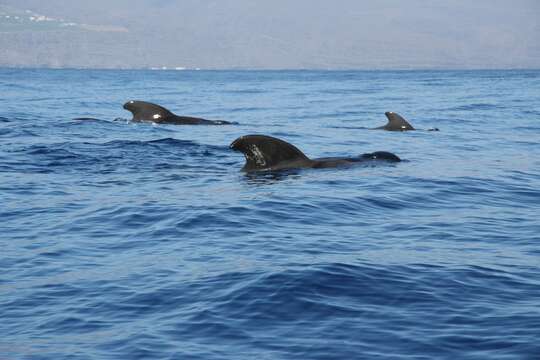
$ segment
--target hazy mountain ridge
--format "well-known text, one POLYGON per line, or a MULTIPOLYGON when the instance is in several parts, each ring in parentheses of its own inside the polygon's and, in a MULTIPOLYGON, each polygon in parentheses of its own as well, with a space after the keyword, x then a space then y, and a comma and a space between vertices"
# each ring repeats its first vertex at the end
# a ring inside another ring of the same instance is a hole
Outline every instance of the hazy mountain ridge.
MULTIPOLYGON (((291 1, 281 0, 252 2, 245 0, 214 1, 210 0, 142 0, 135 2, 123 0, 110 1, 96 0, 91 3, 78 0, 50 0, 46 2, 35 0, 3 0, 2 5, 32 11, 45 17, 76 25, 53 28, 46 32, 34 28, 0 33, 0 46, 5 49, 0 59, 0 66, 94 67, 105 68, 185 67, 190 68, 323 68, 338 69, 361 68, 491 68, 540 67, 540 25, 534 19, 540 18, 540 5, 535 1, 525 0, 515 1, 510 8, 508 2, 482 0, 472 3, 460 0, 448 4, 444 2, 416 0, 407 1, 385 0, 377 3, 348 0, 337 0, 333 2, 291 1)), ((4 26, 0 14, 0 29, 4 26)))

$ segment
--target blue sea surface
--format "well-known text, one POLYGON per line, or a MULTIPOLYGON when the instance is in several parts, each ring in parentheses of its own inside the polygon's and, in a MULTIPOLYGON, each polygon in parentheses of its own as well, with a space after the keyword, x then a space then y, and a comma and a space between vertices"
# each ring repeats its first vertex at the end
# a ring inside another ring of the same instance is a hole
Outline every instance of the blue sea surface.
POLYGON ((480 359, 540 359, 540 71, 127 71, 0 69, 0 359, 480 359), (406 161, 396 164, 374 164, 343 168, 248 174, 241 172, 244 156, 228 148, 233 139, 245 134, 266 134, 285 139, 312 157, 351 156, 380 150, 393 152, 406 161), (121 104, 133 98, 161 104, 177 114, 239 122, 231 126, 182 126, 133 123, 121 104), (385 111, 399 112, 420 131, 394 132, 368 130, 386 123, 385 111), (73 120, 83 116, 96 120, 73 120))

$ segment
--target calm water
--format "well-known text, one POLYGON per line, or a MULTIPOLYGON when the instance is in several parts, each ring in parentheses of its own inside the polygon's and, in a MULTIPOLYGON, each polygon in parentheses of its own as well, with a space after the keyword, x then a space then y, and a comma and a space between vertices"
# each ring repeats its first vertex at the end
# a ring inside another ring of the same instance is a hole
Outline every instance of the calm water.
POLYGON ((540 359, 540 71, 416 72, 211 72, 28 70, 2 69, 0 73, 0 359, 8 359, 504 359, 540 359), (380 150, 392 151, 407 161, 397 164, 252 175, 240 172, 244 158, 227 147, 236 137, 252 133, 273 135, 293 143, 311 157, 345 156, 380 150), (220 127, 135 124, 121 105, 130 98, 157 102, 180 114, 235 121, 241 125, 220 127), (419 129, 440 128, 440 132, 393 133, 366 129, 385 124, 384 111, 398 111, 419 129), (73 121, 75 117, 95 117, 98 121, 73 121))

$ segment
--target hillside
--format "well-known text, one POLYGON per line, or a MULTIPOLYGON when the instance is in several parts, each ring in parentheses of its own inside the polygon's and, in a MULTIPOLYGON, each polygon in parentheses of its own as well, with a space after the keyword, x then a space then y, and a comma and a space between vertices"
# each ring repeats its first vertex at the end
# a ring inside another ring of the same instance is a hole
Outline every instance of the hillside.
POLYGON ((413 0, 406 2, 391 0, 376 2, 345 0, 326 2, 276 0, 266 1, 230 0, 226 1, 196 0, 83 1, 79 0, 5 0, 0 2, 0 66, 92 67, 109 68, 183 67, 190 68, 323 68, 339 69, 358 68, 380 69, 391 68, 491 68, 540 67, 540 3, 532 0, 516 0, 511 7, 508 1, 484 0, 473 2, 458 0, 452 2, 413 0))

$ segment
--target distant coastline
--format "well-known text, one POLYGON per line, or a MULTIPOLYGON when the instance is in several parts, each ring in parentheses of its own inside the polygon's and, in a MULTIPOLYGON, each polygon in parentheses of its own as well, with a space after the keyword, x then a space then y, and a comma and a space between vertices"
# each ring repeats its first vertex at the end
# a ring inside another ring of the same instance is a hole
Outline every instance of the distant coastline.
POLYGON ((459 4, 413 0, 393 4, 347 1, 341 5, 299 0, 278 7, 272 2, 250 2, 243 0, 228 2, 211 2, 139 1, 135 7, 108 0, 96 0, 75 6, 61 5, 64 0, 56 0, 54 4, 38 0, 2 0, 0 6, 0 66, 14 68, 60 68, 129 70, 144 69, 169 71, 196 70, 324 70, 339 71, 362 70, 463 70, 540 69, 540 33, 537 23, 537 7, 529 0, 519 0, 506 4, 482 0, 459 4))
POLYGON ((245 68, 241 67, 223 68, 197 68, 153 67, 117 67, 58 67, 36 66, 4 66, 0 65, 0 69, 13 70, 80 70, 103 71, 152 71, 175 72, 184 72, 225 71, 251 72, 249 71, 272 72, 302 71, 309 72, 410 72, 439 72, 456 72, 479 71, 540 71, 540 67, 536 67, 494 68, 481 67, 475 68, 458 68, 442 67, 438 68, 434 67, 418 68, 407 67, 397 68, 245 68))

